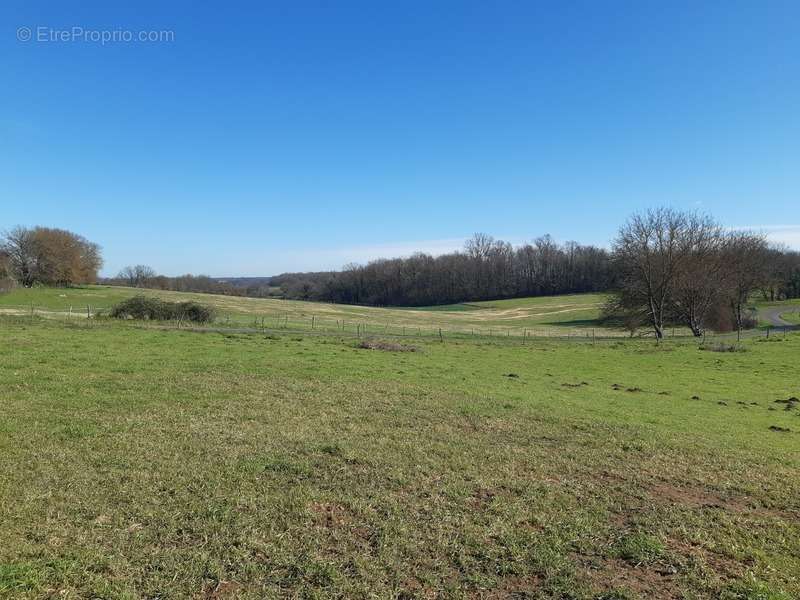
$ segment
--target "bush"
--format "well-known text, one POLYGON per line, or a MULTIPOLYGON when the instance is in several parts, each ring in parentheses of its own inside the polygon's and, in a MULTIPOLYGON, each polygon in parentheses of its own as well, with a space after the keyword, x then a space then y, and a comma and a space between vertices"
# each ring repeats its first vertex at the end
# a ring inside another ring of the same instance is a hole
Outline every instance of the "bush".
POLYGON ((747 348, 738 344, 731 344, 717 343, 710 345, 704 345, 699 347, 700 350, 715 352, 746 352, 747 348))
POLYGON ((124 300, 113 307, 109 313, 112 318, 146 320, 158 320, 162 321, 175 320, 188 321, 198 323, 207 323, 214 320, 215 312, 213 308, 196 302, 170 302, 140 295, 124 300))

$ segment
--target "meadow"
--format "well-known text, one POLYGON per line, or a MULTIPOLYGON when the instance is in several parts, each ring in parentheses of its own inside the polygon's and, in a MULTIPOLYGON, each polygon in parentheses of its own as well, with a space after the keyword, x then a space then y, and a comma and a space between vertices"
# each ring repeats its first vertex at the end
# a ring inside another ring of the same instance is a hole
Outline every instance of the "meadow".
POLYGON ((65 318, 70 314, 76 318, 105 311, 121 300, 139 294, 175 301, 192 300, 213 306, 217 311, 219 324, 238 326, 262 326, 270 328, 336 330, 354 333, 365 328, 368 333, 437 335, 440 328, 445 333, 464 335, 584 335, 597 325, 596 320, 607 297, 603 294, 587 294, 505 300, 419 308, 387 308, 319 303, 278 299, 268 299, 139 289, 107 286, 89 286, 76 288, 21 288, 0 296, 0 315, 36 315, 48 317, 65 318))
MULTIPOLYGON (((0 317, 0 521, 0 598, 674 598, 785 599, 800 597, 800 422, 799 333, 745 340, 737 352, 716 352, 690 341, 604 340, 597 343, 538 338, 525 343, 500 339, 390 339, 294 331, 243 334, 224 330, 204 333, 106 321, 10 315, 0 317)), ((572 301, 561 298, 426 311, 395 310, 412 322, 421 311, 432 320, 519 310, 549 314, 572 301)), ((60 311, 79 300, 108 305, 130 291, 95 288, 83 291, 33 290, 41 310, 60 311)), ((591 315, 595 299, 575 300, 581 320, 591 315)), ((365 316, 381 309, 329 307, 365 316)), ((244 308, 252 301, 222 298, 244 308)), ((0 298, 6 310, 18 298, 0 298)))

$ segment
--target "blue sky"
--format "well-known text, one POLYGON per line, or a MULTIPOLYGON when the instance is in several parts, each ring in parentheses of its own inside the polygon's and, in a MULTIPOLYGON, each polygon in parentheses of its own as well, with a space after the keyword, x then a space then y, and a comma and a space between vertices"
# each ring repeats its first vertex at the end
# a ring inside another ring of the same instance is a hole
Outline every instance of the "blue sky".
POLYGON ((800 2, 659 2, 643 1, 529 2, 184 2, 45 2, 6 0, 0 12, 0 227, 41 224, 72 229, 103 245, 107 275, 130 263, 147 263, 166 274, 267 275, 284 271, 338 268, 347 262, 424 250, 438 253, 457 247, 476 230, 519 243, 549 232, 559 240, 606 244, 628 213, 658 204, 710 212, 726 225, 763 228, 776 240, 800 246, 800 2), (172 32, 161 42, 94 41, 104 32, 172 32))

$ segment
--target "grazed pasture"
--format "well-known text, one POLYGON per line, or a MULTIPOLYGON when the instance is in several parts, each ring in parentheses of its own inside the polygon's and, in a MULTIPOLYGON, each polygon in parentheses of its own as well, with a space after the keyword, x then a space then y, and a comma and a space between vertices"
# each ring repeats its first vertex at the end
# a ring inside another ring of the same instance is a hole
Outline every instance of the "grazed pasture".
POLYGON ((377 336, 368 344, 337 335, 198 333, 110 323, 5 317, 0 320, 0 521, 0 596, 16 598, 262 598, 266 597, 417 598, 671 598, 784 599, 800 597, 800 411, 797 369, 800 335, 745 341, 741 352, 713 352, 685 342, 607 341, 596 345, 539 339, 525 345, 479 340, 381 342, 377 336))
POLYGON ((334 330, 343 326, 348 331, 365 324, 372 332, 387 331, 412 334, 416 329, 428 333, 441 328, 447 332, 494 334, 512 332, 520 336, 526 328, 532 333, 546 334, 550 331, 563 333, 584 331, 593 327, 607 296, 600 294, 589 294, 520 299, 409 309, 351 306, 276 299, 267 299, 148 290, 103 286, 91 286, 83 288, 58 289, 48 288, 20 289, 0 297, 0 311, 21 316, 33 312, 43 316, 65 317, 71 308, 75 319, 86 314, 88 306, 91 311, 106 310, 119 301, 139 293, 155 296, 167 300, 194 300, 216 307, 221 322, 242 325, 251 325, 264 319, 265 327, 289 325, 293 328, 310 327, 313 317, 315 327, 334 330))

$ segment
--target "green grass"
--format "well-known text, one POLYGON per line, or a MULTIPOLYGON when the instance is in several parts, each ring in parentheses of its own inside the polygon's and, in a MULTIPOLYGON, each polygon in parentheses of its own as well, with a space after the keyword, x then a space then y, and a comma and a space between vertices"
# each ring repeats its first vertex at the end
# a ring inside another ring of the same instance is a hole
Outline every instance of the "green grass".
POLYGON ((795 598, 800 590, 800 406, 774 402, 800 395, 797 370, 800 335, 744 342, 744 353, 701 352, 694 344, 611 341, 596 344, 539 340, 526 345, 486 341, 412 341, 417 352, 362 350, 348 337, 297 334, 250 335, 146 329, 123 323, 8 318, 0 319, 0 523, 0 597, 132 598, 263 597, 374 598, 477 597, 608 598, 795 598))
POLYGON ((295 329, 310 328, 313 317, 315 328, 336 330, 343 326, 346 330, 355 332, 359 326, 367 326, 368 330, 399 334, 417 332, 428 335, 441 329, 449 333, 492 335, 505 334, 522 335, 526 330, 530 334, 545 335, 551 333, 583 333, 598 326, 596 320, 606 296, 598 294, 592 294, 531 298, 420 308, 380 308, 273 299, 246 298, 205 294, 196 294, 103 286, 89 286, 82 288, 55 289, 51 288, 18 289, 0 296, 0 313, 26 315, 32 312, 65 319, 71 307, 73 316, 85 315, 88 307, 91 312, 106 310, 119 301, 139 293, 155 296, 168 300, 193 300, 212 305, 218 309, 219 321, 224 324, 251 325, 264 319, 265 326, 288 326, 295 329))
POLYGON ((795 310, 790 312, 782 313, 781 316, 783 319, 791 323, 800 324, 800 310, 795 310))

